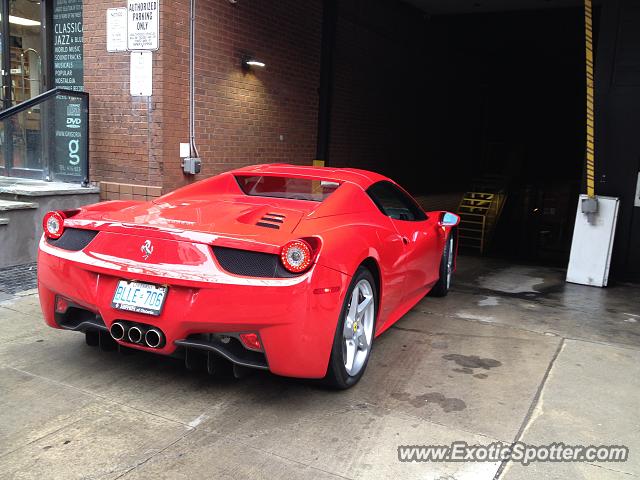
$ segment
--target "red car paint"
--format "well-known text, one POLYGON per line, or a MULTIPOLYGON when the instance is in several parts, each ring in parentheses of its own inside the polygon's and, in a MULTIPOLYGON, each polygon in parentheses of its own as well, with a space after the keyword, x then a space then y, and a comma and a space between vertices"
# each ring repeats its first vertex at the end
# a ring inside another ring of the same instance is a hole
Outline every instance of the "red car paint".
POLYGON ((352 275, 364 261, 372 262, 379 274, 379 304, 375 336, 386 330, 420 300, 438 280, 440 260, 450 228, 438 225, 442 212, 428 212, 425 221, 392 220, 378 209, 365 190, 375 182, 391 180, 372 172, 350 169, 315 168, 284 165, 262 165, 237 170, 198 182, 163 196, 151 202, 111 201, 85 207, 64 221, 65 228, 91 229, 100 231, 81 251, 64 250, 48 243, 43 235, 39 248, 38 283, 41 304, 46 323, 60 329, 54 314, 56 295, 99 315, 108 329, 115 320, 138 322, 160 328, 167 339, 163 347, 157 348, 126 344, 131 347, 168 355, 176 350, 175 341, 195 333, 258 332, 270 372, 280 375, 309 378, 325 377, 337 323, 352 275), (282 246, 294 239, 310 239, 316 251, 312 266, 302 275, 289 278, 260 278, 231 274, 223 269, 212 252, 212 245, 280 255, 282 246), (304 200, 250 196, 243 193, 235 179, 235 175, 275 176, 339 182, 341 186, 321 203, 304 200), (113 309, 111 303, 118 281, 124 279, 169 286, 163 311, 158 317, 113 309), (255 223, 265 215, 275 211, 285 216, 279 229, 258 227, 255 223), (141 247, 148 240, 152 242, 153 252, 145 261, 141 247))

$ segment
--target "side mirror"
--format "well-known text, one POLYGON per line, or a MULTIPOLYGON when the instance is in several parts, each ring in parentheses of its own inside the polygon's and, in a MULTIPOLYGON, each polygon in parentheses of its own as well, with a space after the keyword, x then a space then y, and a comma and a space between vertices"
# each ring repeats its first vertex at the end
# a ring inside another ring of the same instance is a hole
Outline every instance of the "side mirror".
POLYGON ((454 213, 448 212, 443 212, 439 222, 439 226, 446 227, 453 227, 457 226, 460 222, 460 217, 454 213))

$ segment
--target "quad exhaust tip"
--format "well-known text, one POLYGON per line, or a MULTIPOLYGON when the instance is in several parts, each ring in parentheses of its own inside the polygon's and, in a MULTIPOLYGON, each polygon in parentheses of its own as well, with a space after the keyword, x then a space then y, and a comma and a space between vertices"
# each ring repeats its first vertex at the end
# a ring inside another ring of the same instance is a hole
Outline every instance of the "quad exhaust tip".
POLYGON ((124 338, 125 334, 125 329, 124 325, 119 322, 114 322, 111 327, 110 329, 110 333, 113 339, 117 340, 121 340, 124 338))
POLYGON ((133 326, 129 328, 127 335, 130 342, 133 343, 137 344, 141 342, 143 338, 143 334, 141 329, 135 326, 133 326))
POLYGON ((121 322, 114 322, 111 326, 109 331, 112 338, 117 341, 128 341, 135 344, 142 344, 150 348, 159 348, 165 343, 164 334, 159 329, 155 328, 143 329, 137 326, 133 326, 129 327, 121 322))
POLYGON ((163 334, 158 330, 154 328, 150 328, 146 333, 144 339, 145 339, 145 343, 148 347, 152 348, 156 348, 160 347, 163 342, 163 334))

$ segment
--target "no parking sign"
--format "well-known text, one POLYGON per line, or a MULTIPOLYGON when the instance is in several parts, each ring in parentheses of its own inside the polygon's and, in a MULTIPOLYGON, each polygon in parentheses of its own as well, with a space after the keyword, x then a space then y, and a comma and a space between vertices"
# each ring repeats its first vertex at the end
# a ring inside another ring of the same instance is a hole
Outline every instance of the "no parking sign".
POLYGON ((146 1, 140 0, 128 0, 128 25, 127 46, 128 50, 158 50, 159 28, 159 0, 150 0, 146 1))

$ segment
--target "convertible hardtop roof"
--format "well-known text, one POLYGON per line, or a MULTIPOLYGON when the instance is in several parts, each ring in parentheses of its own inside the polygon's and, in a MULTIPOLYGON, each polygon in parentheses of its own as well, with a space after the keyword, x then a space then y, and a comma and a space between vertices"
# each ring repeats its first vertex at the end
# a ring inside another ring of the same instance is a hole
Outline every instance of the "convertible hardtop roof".
POLYGON ((322 180, 331 180, 341 182, 349 182, 360 186, 361 188, 366 189, 371 185, 379 181, 385 180, 389 181, 388 178, 376 173, 364 170, 348 168, 338 168, 318 167, 302 166, 287 164, 263 164, 240 168, 229 172, 235 175, 258 175, 279 176, 308 178, 322 180))

